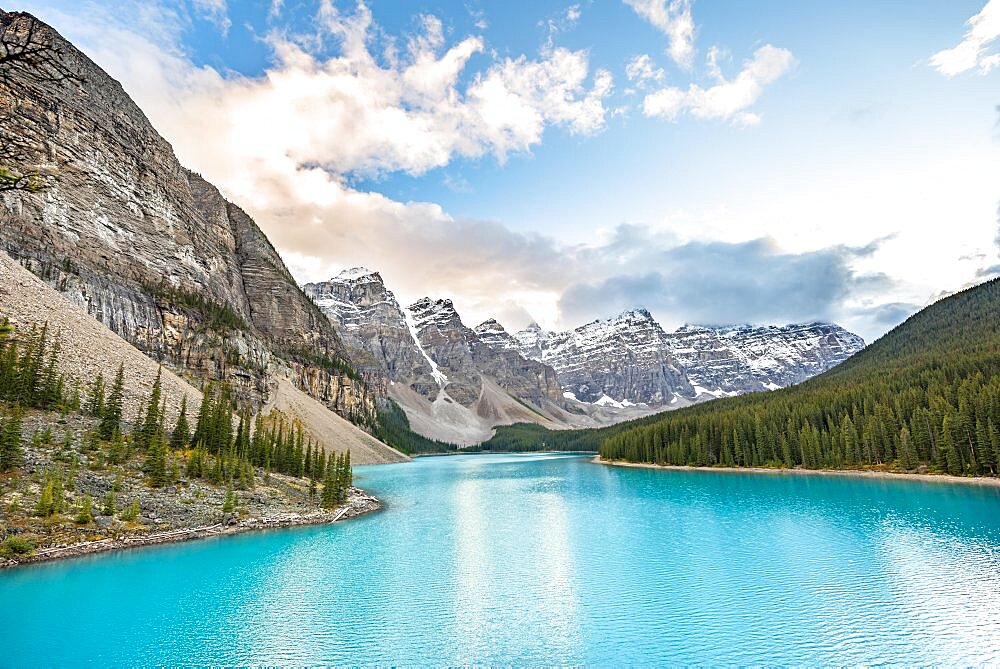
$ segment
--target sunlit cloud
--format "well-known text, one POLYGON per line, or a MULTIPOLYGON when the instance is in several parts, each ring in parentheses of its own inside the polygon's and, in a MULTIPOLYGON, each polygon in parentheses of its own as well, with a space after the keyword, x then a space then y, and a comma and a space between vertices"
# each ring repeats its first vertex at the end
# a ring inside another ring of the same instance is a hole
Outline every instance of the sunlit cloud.
POLYGON ((935 53, 931 58, 931 64, 941 74, 952 76, 975 69, 981 74, 987 74, 1000 64, 1000 55, 995 48, 997 40, 1000 36, 1000 0, 989 0, 982 10, 967 21, 968 30, 959 44, 954 47, 935 53))

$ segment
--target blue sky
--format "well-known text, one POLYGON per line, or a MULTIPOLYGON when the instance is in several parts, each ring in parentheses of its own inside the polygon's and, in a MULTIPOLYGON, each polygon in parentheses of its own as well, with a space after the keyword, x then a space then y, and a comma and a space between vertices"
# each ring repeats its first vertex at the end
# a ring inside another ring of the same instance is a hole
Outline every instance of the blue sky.
POLYGON ((427 295, 452 297, 470 326, 492 315, 512 329, 534 319, 549 327, 569 327, 634 306, 647 306, 667 328, 686 322, 837 320, 871 340, 933 298, 983 279, 998 266, 997 78, 994 43, 1000 33, 1000 0, 933 2, 710 2, 706 0, 610 0, 516 3, 475 0, 355 3, 334 0, 139 2, 32 0, 22 6, 51 23, 123 83, 188 166, 203 173, 257 218, 301 280, 319 280, 349 265, 364 264, 380 270, 403 303, 427 295))

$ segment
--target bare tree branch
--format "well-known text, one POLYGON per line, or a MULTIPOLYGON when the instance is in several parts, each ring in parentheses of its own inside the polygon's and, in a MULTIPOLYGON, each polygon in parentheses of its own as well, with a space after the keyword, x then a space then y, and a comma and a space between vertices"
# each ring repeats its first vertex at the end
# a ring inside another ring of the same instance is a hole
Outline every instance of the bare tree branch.
POLYGON ((11 19, 0 25, 0 79, 9 85, 16 70, 22 70, 31 78, 43 82, 82 81, 81 77, 72 70, 63 60, 64 53, 62 48, 54 45, 51 34, 46 35, 43 29, 44 25, 31 15, 24 13, 13 13, 8 15, 11 19))
MULTIPOLYGON (((0 84, 13 91, 26 80, 37 83, 83 82, 82 78, 67 64, 63 48, 55 44, 53 31, 29 14, 21 12, 15 13, 0 13, 0 84)), ((31 146, 26 139, 11 131, 10 118, 17 110, 0 114, 0 193, 13 191, 37 193, 49 187, 46 179, 38 171, 10 166, 26 163, 31 146)))

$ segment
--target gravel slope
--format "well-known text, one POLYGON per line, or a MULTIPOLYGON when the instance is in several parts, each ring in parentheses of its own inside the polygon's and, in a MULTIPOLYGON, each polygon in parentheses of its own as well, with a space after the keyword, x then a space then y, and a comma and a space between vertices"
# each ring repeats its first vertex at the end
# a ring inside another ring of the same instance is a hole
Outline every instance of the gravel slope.
POLYGON ((335 413, 318 401, 296 388, 287 379, 279 378, 274 381, 269 403, 264 407, 264 413, 271 409, 275 409, 302 422, 306 432, 323 445, 325 452, 341 452, 350 449, 352 464, 357 465, 402 462, 410 460, 407 456, 378 440, 335 413))
MULTIPOLYGON (((98 373, 103 373, 109 387, 120 363, 124 364, 123 418, 130 422, 147 400, 158 369, 158 364, 33 275, 5 253, 0 252, 0 319, 5 318, 20 332, 29 331, 32 326, 48 323, 50 332, 58 335, 61 348, 59 369, 70 379, 79 381, 86 387, 98 373)), ((198 389, 165 367, 162 376, 163 395, 167 405, 167 421, 169 426, 179 410, 181 400, 186 394, 190 417, 196 415, 203 395, 198 389)))

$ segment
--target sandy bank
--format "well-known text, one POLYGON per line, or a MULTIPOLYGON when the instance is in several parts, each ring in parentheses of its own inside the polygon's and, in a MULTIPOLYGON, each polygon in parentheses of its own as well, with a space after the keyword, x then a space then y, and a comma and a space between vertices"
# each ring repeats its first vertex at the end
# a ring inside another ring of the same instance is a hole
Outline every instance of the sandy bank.
POLYGON ((721 473, 748 473, 778 475, 807 475, 918 481, 942 483, 952 483, 981 486, 1000 487, 1000 477, 966 477, 941 474, 917 473, 902 473, 874 470, 839 470, 779 469, 756 467, 706 467, 663 465, 644 463, 633 463, 621 461, 606 461, 595 455, 591 462, 611 466, 684 471, 697 471, 721 473))

